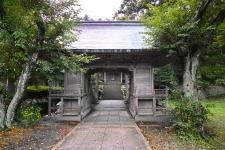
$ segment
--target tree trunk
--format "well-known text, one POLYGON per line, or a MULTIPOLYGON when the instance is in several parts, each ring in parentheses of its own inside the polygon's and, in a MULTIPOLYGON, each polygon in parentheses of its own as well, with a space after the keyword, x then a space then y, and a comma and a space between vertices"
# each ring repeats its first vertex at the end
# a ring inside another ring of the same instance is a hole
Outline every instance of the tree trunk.
POLYGON ((5 126, 5 106, 3 102, 3 97, 4 96, 0 95, 0 129, 3 129, 5 126))
POLYGON ((3 4, 4 4, 4 0, 0 0, 0 17, 1 19, 5 16, 5 12, 3 4))
POLYGON ((15 111, 21 99, 24 94, 28 80, 30 77, 33 67, 36 63, 38 59, 38 55, 41 48, 43 44, 45 33, 45 25, 41 17, 39 18, 37 18, 36 23, 38 30, 36 42, 36 48, 28 62, 26 64, 19 78, 19 81, 17 87, 16 92, 14 96, 7 109, 6 117, 5 120, 5 124, 8 128, 11 127, 12 121, 13 123, 15 111))
POLYGON ((16 91, 16 92, 13 98, 8 107, 6 116, 5 123, 7 127, 10 127, 12 122, 14 119, 14 117, 15 111, 25 91, 28 80, 30 77, 31 72, 33 67, 37 60, 38 54, 39 51, 36 51, 32 56, 29 62, 27 62, 25 67, 20 76, 16 91))
POLYGON ((198 51, 193 54, 193 55, 189 52, 185 58, 184 59, 184 65, 183 82, 183 86, 184 96, 187 97, 191 97, 197 99, 197 93, 196 78, 197 70, 199 65, 199 61, 200 51, 198 51))
POLYGON ((7 78, 6 82, 6 86, 5 87, 8 92, 13 95, 15 94, 15 85, 13 80, 8 78, 7 78))

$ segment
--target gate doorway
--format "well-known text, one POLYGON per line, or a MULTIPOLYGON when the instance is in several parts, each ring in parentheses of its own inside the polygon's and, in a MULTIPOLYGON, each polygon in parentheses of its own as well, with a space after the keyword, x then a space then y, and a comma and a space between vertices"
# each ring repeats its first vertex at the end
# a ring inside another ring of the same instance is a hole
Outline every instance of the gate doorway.
MULTIPOLYGON (((126 103, 127 102, 129 98, 130 88, 130 74, 131 74, 128 69, 121 69, 113 70, 105 69, 101 71, 98 70, 94 70, 90 71, 91 81, 91 88, 92 94, 95 99, 96 103, 98 103, 101 101, 105 101, 114 100, 119 101, 119 100, 124 102, 122 103, 126 103)), ((103 102, 104 104, 109 103, 108 106, 113 104, 109 102, 103 102)))
POLYGON ((103 95, 102 100, 122 100, 123 98, 122 92, 121 91, 123 83, 122 84, 123 76, 123 72, 115 71, 109 71, 111 72, 106 72, 104 73, 105 77, 104 85, 103 90, 103 95))

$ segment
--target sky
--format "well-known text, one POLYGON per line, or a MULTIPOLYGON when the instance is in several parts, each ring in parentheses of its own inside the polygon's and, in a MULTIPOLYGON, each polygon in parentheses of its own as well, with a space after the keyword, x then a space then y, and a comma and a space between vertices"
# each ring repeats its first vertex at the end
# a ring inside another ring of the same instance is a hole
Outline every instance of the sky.
POLYGON ((103 19, 112 19, 112 16, 113 18, 115 12, 119 9, 121 4, 123 0, 78 0, 78 2, 81 6, 82 9, 79 16, 81 17, 85 15, 86 14, 91 18, 97 20, 100 18, 103 19))

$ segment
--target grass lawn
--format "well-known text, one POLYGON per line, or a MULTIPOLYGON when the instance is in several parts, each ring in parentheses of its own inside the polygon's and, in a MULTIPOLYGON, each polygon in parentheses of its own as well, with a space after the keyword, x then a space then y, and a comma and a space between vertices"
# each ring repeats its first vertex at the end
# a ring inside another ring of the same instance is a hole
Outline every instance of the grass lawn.
POLYGON ((214 140, 216 141, 213 141, 215 145, 216 144, 221 145, 225 147, 225 98, 216 98, 218 99, 214 99, 204 100, 203 103, 205 105, 209 105, 210 112, 212 113, 212 116, 208 117, 210 118, 210 121, 207 123, 206 128, 209 132, 211 134, 215 137, 214 140))
MULTIPOLYGON (((202 101, 204 106, 210 106, 209 108, 212 115, 209 116, 209 120, 205 128, 208 134, 208 137, 206 141, 190 141, 186 142, 181 140, 171 129, 172 128, 165 128, 163 127, 159 128, 155 128, 149 127, 151 128, 142 127, 140 126, 142 132, 148 141, 153 150, 181 150, 179 149, 186 150, 197 150, 202 149, 200 150, 210 149, 221 150, 225 150, 225 97, 221 98, 217 98, 205 100, 202 101)), ((171 110, 174 106, 175 102, 169 102, 169 107, 171 110)))

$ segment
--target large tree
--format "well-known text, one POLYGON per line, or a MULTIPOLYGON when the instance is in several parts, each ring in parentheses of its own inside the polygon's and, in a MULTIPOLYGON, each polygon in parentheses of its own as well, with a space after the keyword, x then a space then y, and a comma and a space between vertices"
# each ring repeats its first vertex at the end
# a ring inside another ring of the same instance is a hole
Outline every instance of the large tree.
POLYGON ((63 69, 69 69, 72 71, 78 71, 83 63, 88 63, 92 58, 82 55, 74 55, 71 51, 67 49, 69 44, 76 39, 76 32, 75 27, 77 23, 78 6, 76 0, 69 0, 65 1, 61 0, 56 1, 48 0, 20 0, 16 1, 12 0, 1 1, 0 13, 0 49, 1 53, 0 60, 0 66, 2 75, 1 77, 1 81, 8 79, 12 79, 17 80, 17 87, 14 95, 8 106, 4 106, 6 111, 2 110, 0 122, 1 127, 5 126, 10 127, 14 119, 14 113, 23 96, 27 86, 28 81, 31 75, 32 71, 37 69, 36 66, 48 66, 53 71, 63 71, 63 69))
POLYGON ((197 71, 199 67, 199 61, 204 52, 212 49, 216 50, 218 45, 211 46, 215 39, 220 32, 219 31, 225 29, 220 25, 224 24, 225 12, 224 14, 225 2, 222 0, 204 0, 200 1, 196 0, 166 0, 162 5, 158 6, 154 6, 149 3, 149 9, 145 18, 144 21, 149 30, 147 33, 149 36, 148 43, 163 50, 166 50, 178 57, 183 65, 183 89, 185 97, 196 97, 196 86, 197 88, 196 79, 197 71))
POLYGON ((157 6, 162 4, 163 0, 124 0, 119 9, 115 14, 114 17, 114 19, 119 20, 139 20, 146 12, 148 8, 148 4, 152 3, 150 4, 157 6))

